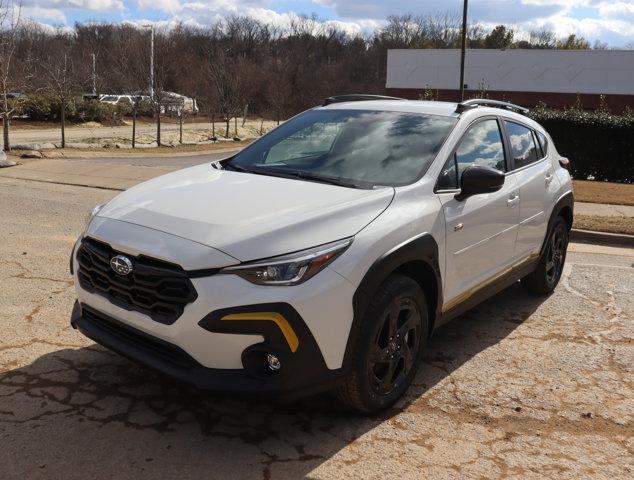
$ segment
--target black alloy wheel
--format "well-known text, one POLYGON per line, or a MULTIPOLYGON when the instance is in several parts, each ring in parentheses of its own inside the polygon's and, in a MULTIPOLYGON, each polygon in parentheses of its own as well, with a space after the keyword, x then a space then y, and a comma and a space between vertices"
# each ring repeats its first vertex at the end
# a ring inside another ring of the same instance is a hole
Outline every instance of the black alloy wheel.
POLYGON ((393 299, 382 320, 382 325, 375 337, 373 346, 368 357, 368 372, 370 376, 370 383, 374 392, 379 395, 388 395, 402 384, 414 366, 416 354, 420 346, 421 332, 421 315, 418 307, 414 299, 404 295, 393 299))

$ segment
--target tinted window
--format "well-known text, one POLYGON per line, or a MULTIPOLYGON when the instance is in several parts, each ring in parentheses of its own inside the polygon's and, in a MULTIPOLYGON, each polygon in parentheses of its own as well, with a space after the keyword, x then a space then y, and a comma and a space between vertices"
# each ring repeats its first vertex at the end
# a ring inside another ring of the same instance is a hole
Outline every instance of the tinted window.
POLYGON ((530 164, 538 160, 541 155, 538 155, 538 152, 531 129, 515 123, 507 121, 505 121, 505 125, 509 138, 511 149, 515 164, 515 168, 520 168, 530 164))
POLYGON ((400 185, 413 182, 426 171, 455 123, 455 118, 431 115, 385 111, 349 110, 326 109, 309 111, 285 123, 240 152, 228 164, 263 173, 273 174, 285 170, 339 178, 345 180, 364 182, 383 185, 400 185))
POLYGON ((546 136, 542 133, 536 130, 536 134, 542 149, 543 156, 546 156, 548 153, 548 142, 546 136))
POLYGON ((501 135, 497 121, 493 119, 489 119, 480 122, 470 127, 462 138, 454 154, 447 162, 443 168, 437 186, 439 190, 459 188, 459 179, 466 168, 475 165, 488 166, 504 172, 506 169, 504 151, 501 135))

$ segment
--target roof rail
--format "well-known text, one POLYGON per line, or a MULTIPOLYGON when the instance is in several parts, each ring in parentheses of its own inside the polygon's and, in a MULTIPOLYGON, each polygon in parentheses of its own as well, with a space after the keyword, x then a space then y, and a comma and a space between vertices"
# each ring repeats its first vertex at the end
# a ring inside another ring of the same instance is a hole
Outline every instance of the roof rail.
POLYGON ((325 106, 336 103, 358 101, 381 100, 406 100, 398 97, 384 96, 380 95, 360 94, 347 94, 345 95, 338 95, 329 97, 324 100, 322 106, 325 106))
POLYGON ((504 109, 517 112, 521 114, 525 114, 529 112, 529 109, 509 102, 500 101, 496 100, 484 99, 470 99, 457 104, 456 113, 461 113, 472 108, 475 108, 479 106, 485 106, 504 109))

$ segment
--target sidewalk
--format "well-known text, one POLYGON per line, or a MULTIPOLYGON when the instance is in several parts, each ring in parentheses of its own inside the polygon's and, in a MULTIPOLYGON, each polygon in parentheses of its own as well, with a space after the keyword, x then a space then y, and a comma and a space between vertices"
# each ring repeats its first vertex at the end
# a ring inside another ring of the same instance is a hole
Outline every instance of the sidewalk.
POLYGON ((610 216, 627 217, 634 218, 634 206, 603 204, 580 202, 575 202, 574 213, 580 215, 610 216))

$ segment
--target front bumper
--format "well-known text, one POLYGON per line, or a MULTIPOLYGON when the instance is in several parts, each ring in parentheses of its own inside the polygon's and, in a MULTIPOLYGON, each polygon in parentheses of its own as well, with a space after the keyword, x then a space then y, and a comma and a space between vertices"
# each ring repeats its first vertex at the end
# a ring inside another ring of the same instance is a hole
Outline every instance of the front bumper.
MULTIPOLYGON (((92 340, 134 361, 203 390, 239 394, 261 394, 279 397, 295 397, 323 391, 336 385, 342 376, 342 369, 332 370, 327 368, 313 339, 306 336, 310 332, 301 328, 301 318, 293 316, 294 309, 287 304, 265 305, 269 310, 278 309, 289 319, 301 338, 302 348, 292 353, 285 338, 277 334, 275 328, 259 327, 266 341, 253 345, 245 350, 242 355, 245 369, 219 369, 204 367, 180 347, 145 333, 76 301, 71 316, 71 325, 92 340), (276 373, 265 368, 266 353, 273 353, 281 359, 282 368, 276 373)), ((208 328, 214 328, 214 322, 223 317, 225 312, 207 316, 201 323, 208 328)), ((252 329, 247 323, 236 322, 237 329, 252 329)), ((240 312, 249 311, 250 307, 241 307, 240 312)), ((263 305, 253 306, 262 310, 263 305)))
MULTIPOLYGON (((306 282, 297 286, 277 287, 254 285, 236 275, 220 273, 189 277, 197 293, 196 298, 186 305, 176 320, 166 323, 157 320, 137 309, 125 309, 98 291, 83 289, 79 278, 78 250, 80 239, 71 259, 78 303, 73 316, 73 324, 90 338, 139 362, 205 389, 240 392, 293 392, 324 388, 340 375, 353 316, 352 299, 356 289, 353 284, 328 267, 306 282), (272 352, 282 360, 281 374, 272 377, 259 375, 253 363, 261 362, 264 351, 272 352), (295 341, 282 336, 284 325, 270 316, 279 313, 292 324, 299 347, 291 348, 295 341), (219 321, 227 315, 233 320, 244 319, 244 312, 269 314, 265 321, 219 321), (178 350, 181 362, 157 354, 156 344, 178 350), (106 320, 107 324, 96 322, 94 315, 106 320), (105 328, 115 324, 116 329, 105 328)), ((214 249, 171 235, 128 223, 105 219, 90 223, 86 235, 111 246, 114 251, 135 257, 144 256, 179 265, 188 272, 219 268, 230 262, 214 249)))

